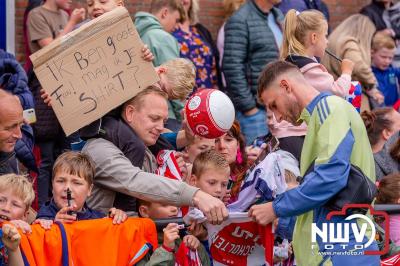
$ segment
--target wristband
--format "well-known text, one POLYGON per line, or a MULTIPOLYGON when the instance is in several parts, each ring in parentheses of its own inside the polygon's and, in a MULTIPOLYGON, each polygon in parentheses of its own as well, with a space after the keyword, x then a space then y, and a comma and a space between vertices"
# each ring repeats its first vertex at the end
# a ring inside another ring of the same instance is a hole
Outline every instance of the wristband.
POLYGON ((166 251, 170 253, 174 253, 174 248, 171 248, 167 246, 164 244, 162 244, 162 248, 166 250, 166 251))

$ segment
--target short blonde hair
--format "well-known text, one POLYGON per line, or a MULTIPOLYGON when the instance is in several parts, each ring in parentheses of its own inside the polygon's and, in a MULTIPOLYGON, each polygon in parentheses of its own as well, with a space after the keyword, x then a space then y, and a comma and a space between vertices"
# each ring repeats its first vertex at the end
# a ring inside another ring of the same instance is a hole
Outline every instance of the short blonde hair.
POLYGON ((57 173, 62 172, 72 175, 78 176, 82 178, 88 182, 89 186, 93 184, 95 173, 95 165, 92 159, 87 155, 80 152, 70 151, 64 153, 59 156, 54 164, 53 169, 53 180, 57 173))
POLYGON ((173 99, 185 100, 192 91, 195 86, 196 73, 194 64, 190 60, 183 58, 177 58, 168 61, 160 66, 163 67, 167 70, 165 74, 168 81, 169 86, 172 88, 171 95, 173 99))
POLYGON ((328 24, 324 16, 320 11, 314 10, 307 10, 300 13, 295 13, 298 11, 292 9, 288 11, 285 17, 283 33, 283 41, 281 51, 281 59, 285 59, 288 55, 293 54, 305 56, 306 55, 305 38, 308 32, 322 32, 323 29, 328 27, 328 24))
POLYGON ((7 174, 5 175, 1 175, 0 178, 0 191, 3 191, 8 189, 12 189, 13 193, 14 194, 23 201, 26 206, 27 210, 30 207, 35 197, 35 194, 32 183, 30 182, 26 176, 14 174, 7 174))
POLYGON ((230 171, 229 163, 226 160, 222 154, 213 149, 202 152, 195 159, 193 163, 192 171, 192 175, 196 176, 198 180, 202 174, 203 174, 205 170, 212 168, 213 169, 224 169, 224 168, 230 171))
POLYGON ((141 108, 143 101, 144 97, 148 95, 153 94, 160 96, 166 100, 168 100, 168 95, 158 87, 154 85, 150 85, 143 90, 138 93, 132 98, 126 102, 124 104, 122 109, 123 113, 125 109, 128 105, 131 105, 135 107, 139 110, 141 108))
POLYGON ((377 32, 374 36, 372 42, 372 49, 376 51, 381 49, 384 48, 391 49, 395 49, 396 47, 395 41, 389 36, 388 35, 381 32, 377 32))

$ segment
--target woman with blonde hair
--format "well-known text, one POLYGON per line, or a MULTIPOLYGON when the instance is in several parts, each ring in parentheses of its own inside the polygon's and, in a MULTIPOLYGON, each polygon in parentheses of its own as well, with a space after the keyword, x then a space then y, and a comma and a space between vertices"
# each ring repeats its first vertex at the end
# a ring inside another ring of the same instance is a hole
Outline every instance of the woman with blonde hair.
POLYGON ((180 49, 180 56, 188 59, 192 61, 196 68, 196 88, 211 88, 218 89, 220 86, 220 75, 218 61, 219 63, 219 56, 217 48, 213 41, 211 33, 207 29, 206 27, 199 23, 198 18, 199 7, 198 0, 182 0, 182 5, 185 13, 184 20, 178 26, 172 34, 178 41, 180 49))
MULTIPOLYGON (((379 104, 383 102, 384 98, 377 88, 377 82, 371 68, 371 47, 372 39, 376 29, 372 22, 365 15, 356 14, 349 17, 338 26, 335 29, 328 38, 328 50, 342 59, 349 59, 355 63, 352 78, 359 81, 367 94, 379 104)), ((328 70, 331 73, 337 78, 340 74, 340 64, 337 59, 325 54, 322 62, 328 70)))

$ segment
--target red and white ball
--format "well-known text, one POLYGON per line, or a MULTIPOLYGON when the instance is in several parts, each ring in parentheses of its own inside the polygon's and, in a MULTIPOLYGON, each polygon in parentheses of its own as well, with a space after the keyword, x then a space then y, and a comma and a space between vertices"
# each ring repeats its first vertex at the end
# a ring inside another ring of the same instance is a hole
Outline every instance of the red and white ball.
POLYGON ((189 126, 196 135, 208 138, 216 138, 223 135, 225 133, 231 128, 235 118, 235 112, 233 104, 227 95, 218 90, 212 89, 201 89, 190 97, 185 106, 186 119, 189 126))

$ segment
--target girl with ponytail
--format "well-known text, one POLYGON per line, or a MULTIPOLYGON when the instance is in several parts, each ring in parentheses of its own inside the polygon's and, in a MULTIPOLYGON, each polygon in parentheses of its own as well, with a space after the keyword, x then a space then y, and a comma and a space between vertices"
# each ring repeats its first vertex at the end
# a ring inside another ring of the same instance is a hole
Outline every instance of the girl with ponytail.
POLYGON ((284 34, 281 52, 281 59, 292 63, 299 67, 306 79, 313 87, 322 92, 327 91, 344 98, 348 93, 351 86, 351 76, 354 65, 352 61, 344 59, 341 64, 342 75, 335 81, 333 77, 319 61, 324 55, 328 43, 327 38, 328 28, 328 24, 323 14, 316 10, 309 10, 301 12, 292 9, 288 11, 285 17, 283 34, 284 34))
MULTIPOLYGON (((285 16, 283 31, 283 41, 280 55, 281 59, 294 64, 299 68, 310 85, 321 92, 330 92, 341 97, 347 96, 351 86, 351 76, 354 64, 349 60, 343 60, 342 65, 342 75, 335 81, 332 75, 329 74, 324 66, 319 63, 319 59, 324 55, 327 44, 327 38, 328 24, 323 14, 316 10, 307 10, 300 13, 291 8, 285 16)), ((296 147, 302 147, 307 129, 305 122, 299 126, 295 126, 286 121, 282 121, 278 122, 272 114, 270 122, 271 126, 277 129, 282 129, 284 134, 280 137, 285 139, 289 138, 297 144, 287 150, 294 155, 297 153, 296 147)))

